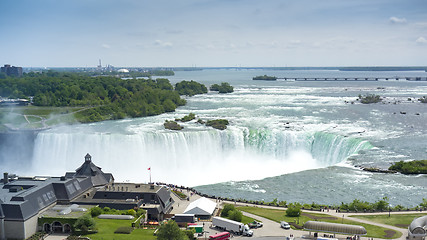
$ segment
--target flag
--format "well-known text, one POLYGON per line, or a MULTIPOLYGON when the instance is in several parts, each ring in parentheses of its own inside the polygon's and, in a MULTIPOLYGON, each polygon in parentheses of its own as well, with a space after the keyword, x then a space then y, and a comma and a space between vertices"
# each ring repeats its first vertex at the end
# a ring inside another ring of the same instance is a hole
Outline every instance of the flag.
POLYGON ((151 170, 151 167, 149 167, 148 170, 151 170))

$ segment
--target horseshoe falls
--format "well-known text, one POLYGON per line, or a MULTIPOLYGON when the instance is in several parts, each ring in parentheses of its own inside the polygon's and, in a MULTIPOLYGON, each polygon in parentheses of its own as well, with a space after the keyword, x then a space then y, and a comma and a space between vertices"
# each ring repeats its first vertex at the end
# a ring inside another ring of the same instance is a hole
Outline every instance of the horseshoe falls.
POLYGON ((209 184, 221 181, 256 179, 300 171, 331 166, 342 162, 349 156, 356 153, 360 150, 373 148, 369 142, 320 132, 314 134, 290 132, 258 130, 250 130, 246 128, 230 127, 229 130, 222 131, 207 129, 196 131, 173 132, 169 131, 147 132, 127 135, 121 134, 86 133, 90 131, 61 133, 49 132, 40 133, 36 140, 34 156, 31 169, 38 173, 53 174, 65 171, 70 162, 77 167, 82 161, 82 152, 90 152, 96 164, 106 169, 112 169, 117 180, 148 181, 146 169, 151 168, 153 179, 190 186, 197 184, 209 184), (233 175, 226 174, 226 169, 237 170, 233 175))
POLYGON ((104 171, 113 173, 116 181, 149 182, 151 169, 151 181, 191 186, 206 194, 224 197, 271 201, 275 198, 289 202, 338 204, 356 199, 373 202, 388 196, 392 205, 415 206, 421 202, 427 191, 427 175, 382 174, 362 171, 359 166, 388 168, 393 162, 426 159, 427 127, 427 105, 416 100, 427 94, 427 81, 342 81, 338 82, 252 81, 252 76, 267 75, 282 77, 332 78, 359 77, 401 77, 426 76, 427 72, 356 72, 324 71, 236 70, 210 69, 201 71, 179 71, 169 79, 173 83, 183 80, 195 80, 208 86, 214 83, 229 82, 235 89, 234 93, 226 94, 210 93, 186 98, 187 105, 179 108, 174 112, 151 117, 55 127, 42 131, 31 137, 23 147, 18 140, 16 150, 10 142, 6 148, 1 148, 1 170, 22 175, 46 175, 59 176, 80 166, 86 153, 90 153, 94 163, 104 171), (182 117, 192 112, 202 120, 227 119, 230 123, 226 130, 220 131, 192 121, 180 124, 185 128, 180 131, 165 130, 163 126, 164 121, 182 117), (376 104, 361 104, 356 100, 358 95, 367 93, 382 95, 384 102, 376 104))

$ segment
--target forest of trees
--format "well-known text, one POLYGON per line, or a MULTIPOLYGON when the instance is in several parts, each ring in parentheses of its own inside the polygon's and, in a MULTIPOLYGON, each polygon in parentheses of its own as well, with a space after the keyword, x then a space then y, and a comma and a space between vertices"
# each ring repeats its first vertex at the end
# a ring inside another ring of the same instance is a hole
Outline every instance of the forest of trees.
POLYGON ((185 105, 186 101, 179 96, 182 95, 187 95, 191 96, 195 94, 207 92, 206 86, 193 81, 189 82, 185 81, 176 84, 176 89, 173 88, 168 79, 128 79, 126 80, 119 78, 107 76, 97 77, 92 77, 74 73, 48 71, 43 73, 37 73, 31 72, 20 78, 14 78, 8 77, 0 79, 0 96, 12 98, 24 98, 29 99, 32 97, 33 105, 40 106, 68 107, 87 106, 87 110, 76 113, 77 120, 81 122, 93 122, 105 120, 121 119, 127 117, 140 117, 156 115, 166 112, 172 112, 179 106, 185 105))

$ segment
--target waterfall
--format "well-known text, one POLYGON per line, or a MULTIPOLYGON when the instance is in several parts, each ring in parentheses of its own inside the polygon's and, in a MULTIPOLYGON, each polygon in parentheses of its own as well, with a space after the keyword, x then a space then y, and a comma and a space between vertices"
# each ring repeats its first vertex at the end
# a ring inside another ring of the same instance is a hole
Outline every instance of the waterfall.
POLYGON ((118 181, 148 182, 147 168, 151 167, 153 181, 183 184, 190 186, 234 180, 257 179, 310 169, 329 166, 342 162, 349 156, 360 150, 373 147, 367 142, 359 139, 321 132, 310 133, 306 132, 285 131, 274 129, 252 129, 244 127, 230 127, 224 131, 209 129, 194 131, 176 131, 156 130, 134 134, 90 132, 83 131, 79 132, 61 132, 47 131, 39 133, 35 141, 34 154, 32 164, 32 174, 61 175, 68 171, 73 171, 82 164, 85 154, 90 153, 95 164, 102 168, 106 172, 111 172, 118 181))

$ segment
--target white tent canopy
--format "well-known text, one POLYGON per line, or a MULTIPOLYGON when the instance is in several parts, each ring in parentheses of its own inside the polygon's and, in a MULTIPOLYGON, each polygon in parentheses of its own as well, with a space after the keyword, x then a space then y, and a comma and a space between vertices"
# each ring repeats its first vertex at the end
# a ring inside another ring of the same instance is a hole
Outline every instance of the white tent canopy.
POLYGON ((184 214, 193 214, 197 216, 198 215, 212 215, 214 212, 216 208, 216 203, 204 197, 202 197, 190 203, 184 212, 184 214))

